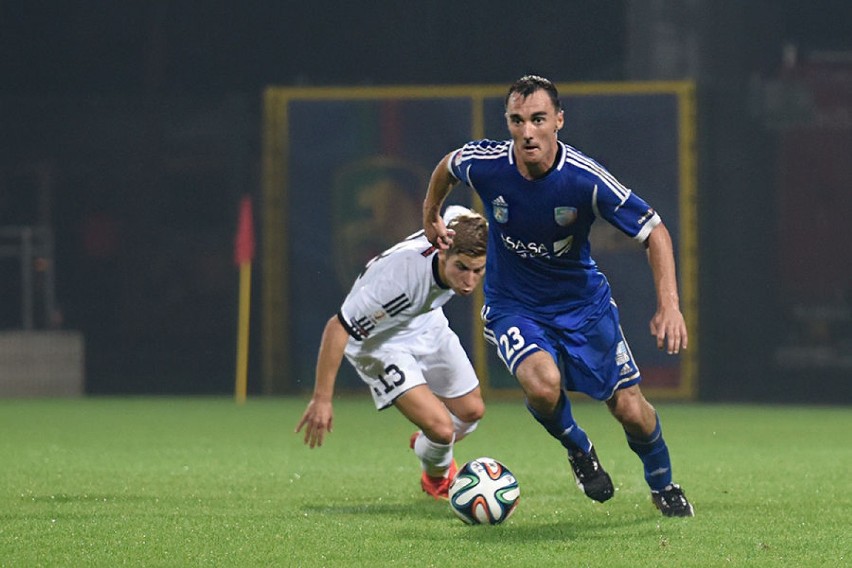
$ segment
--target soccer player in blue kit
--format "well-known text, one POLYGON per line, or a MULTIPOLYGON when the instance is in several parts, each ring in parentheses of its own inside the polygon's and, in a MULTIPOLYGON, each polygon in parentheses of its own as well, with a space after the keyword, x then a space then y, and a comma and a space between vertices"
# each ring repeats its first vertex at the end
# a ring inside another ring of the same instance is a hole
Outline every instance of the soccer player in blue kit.
POLYGON ((486 338, 497 346, 498 354, 523 389, 529 412, 566 450, 578 486, 592 499, 603 502, 613 497, 614 487, 585 431, 575 422, 565 390, 582 392, 604 402, 625 431, 628 445, 641 459, 653 503, 665 516, 688 517, 695 514, 681 487, 672 481, 671 462, 657 413, 639 389, 640 373, 623 334, 608 282, 590 255, 589 233, 592 222, 599 216, 646 247, 658 303, 649 326, 659 348, 672 355, 687 347, 687 329, 679 305, 672 240, 658 213, 595 161, 557 139, 565 120, 556 88, 550 80, 530 74, 511 85, 504 101, 510 141, 475 140, 446 155, 434 169, 423 206, 425 232, 430 242, 444 250, 452 242, 453 232, 447 229, 439 213, 447 195, 459 180, 474 189, 482 200, 489 223, 489 254, 486 262, 484 320, 486 338))

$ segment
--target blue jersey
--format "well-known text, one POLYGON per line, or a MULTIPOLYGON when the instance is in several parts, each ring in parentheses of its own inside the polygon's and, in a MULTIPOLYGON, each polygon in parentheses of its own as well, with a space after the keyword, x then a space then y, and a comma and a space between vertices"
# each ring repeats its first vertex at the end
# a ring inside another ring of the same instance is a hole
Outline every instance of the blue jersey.
POLYGON ((448 165, 452 175, 475 190, 481 199, 489 222, 489 240, 484 289, 487 305, 500 311, 521 309, 526 313, 550 320, 558 314, 564 326, 567 319, 572 329, 580 329, 584 322, 607 309, 611 288, 590 254, 589 232, 595 219, 601 217, 632 238, 643 242, 661 219, 645 201, 624 186, 599 164, 567 144, 559 143, 556 164, 545 176, 534 180, 525 179, 516 167, 512 141, 479 140, 470 142, 455 152, 448 165))

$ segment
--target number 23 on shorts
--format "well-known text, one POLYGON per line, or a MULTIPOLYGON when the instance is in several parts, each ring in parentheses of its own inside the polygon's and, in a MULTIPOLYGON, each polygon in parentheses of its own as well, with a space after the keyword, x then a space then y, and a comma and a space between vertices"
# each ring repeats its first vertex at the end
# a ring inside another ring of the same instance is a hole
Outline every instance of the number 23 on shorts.
POLYGON ((507 329, 506 333, 500 336, 499 341, 499 346, 506 361, 511 361, 516 354, 524 347, 526 343, 518 327, 514 326, 507 329))
POLYGON ((527 353, 536 348, 535 342, 529 343, 522 334, 521 329, 515 325, 507 329, 506 332, 499 337, 499 353, 509 371, 514 374, 516 367, 520 361, 527 353))

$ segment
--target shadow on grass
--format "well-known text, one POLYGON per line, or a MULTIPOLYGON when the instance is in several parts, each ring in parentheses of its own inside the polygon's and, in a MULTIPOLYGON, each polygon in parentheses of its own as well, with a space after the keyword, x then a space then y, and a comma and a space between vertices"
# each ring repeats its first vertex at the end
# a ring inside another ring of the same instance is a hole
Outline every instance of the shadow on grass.
POLYGON ((0 520, 23 520, 32 521, 40 519, 49 519, 53 521, 60 519, 80 520, 95 518, 111 518, 125 516, 129 510, 137 516, 146 514, 150 511, 158 512, 164 505, 163 500, 155 496, 149 496, 118 494, 94 494, 90 493, 80 494, 57 493, 40 495, 31 494, 21 495, 19 499, 22 504, 19 510, 0 512, 0 520))
POLYGON ((305 513, 335 516, 354 515, 366 515, 385 516, 397 518, 439 519, 444 518, 451 514, 446 503, 436 502, 413 503, 395 502, 344 503, 338 504, 312 505, 302 506, 301 511, 305 513))
POLYGON ((432 540, 439 546, 447 539, 447 528, 452 528, 452 538, 479 543, 500 543, 559 542, 568 539, 611 539, 613 535, 628 530, 633 534, 653 537, 659 533, 659 514, 655 511, 621 516, 616 514, 603 516, 559 519, 528 517, 518 513, 503 525, 493 526, 484 525, 476 526, 465 525, 450 512, 447 502, 424 501, 415 503, 409 502, 394 502, 330 503, 323 505, 306 505, 299 509, 304 514, 319 515, 331 517, 357 516, 390 517, 397 519, 417 521, 417 529, 409 531, 402 525, 396 525, 396 536, 401 539, 432 540))
POLYGON ((614 534, 620 534, 626 528, 634 535, 653 536, 658 533, 655 524, 632 517, 616 518, 608 517, 604 519, 591 521, 587 519, 581 521, 569 519, 544 522, 533 520, 510 520, 506 525, 490 526, 462 526, 460 530, 453 533, 453 539, 478 543, 511 544, 521 545, 532 542, 561 542, 567 540, 611 540, 614 534))

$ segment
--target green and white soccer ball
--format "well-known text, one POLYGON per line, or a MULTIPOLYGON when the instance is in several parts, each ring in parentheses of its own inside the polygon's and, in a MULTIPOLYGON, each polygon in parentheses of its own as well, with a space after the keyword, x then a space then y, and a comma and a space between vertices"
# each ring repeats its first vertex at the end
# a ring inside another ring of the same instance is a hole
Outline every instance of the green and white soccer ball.
POLYGON ((499 524, 508 519, 515 510, 519 502, 520 492, 518 481, 506 466, 493 458, 481 457, 466 463, 459 470, 449 489, 449 501, 451 510, 463 521, 468 524, 499 524))

